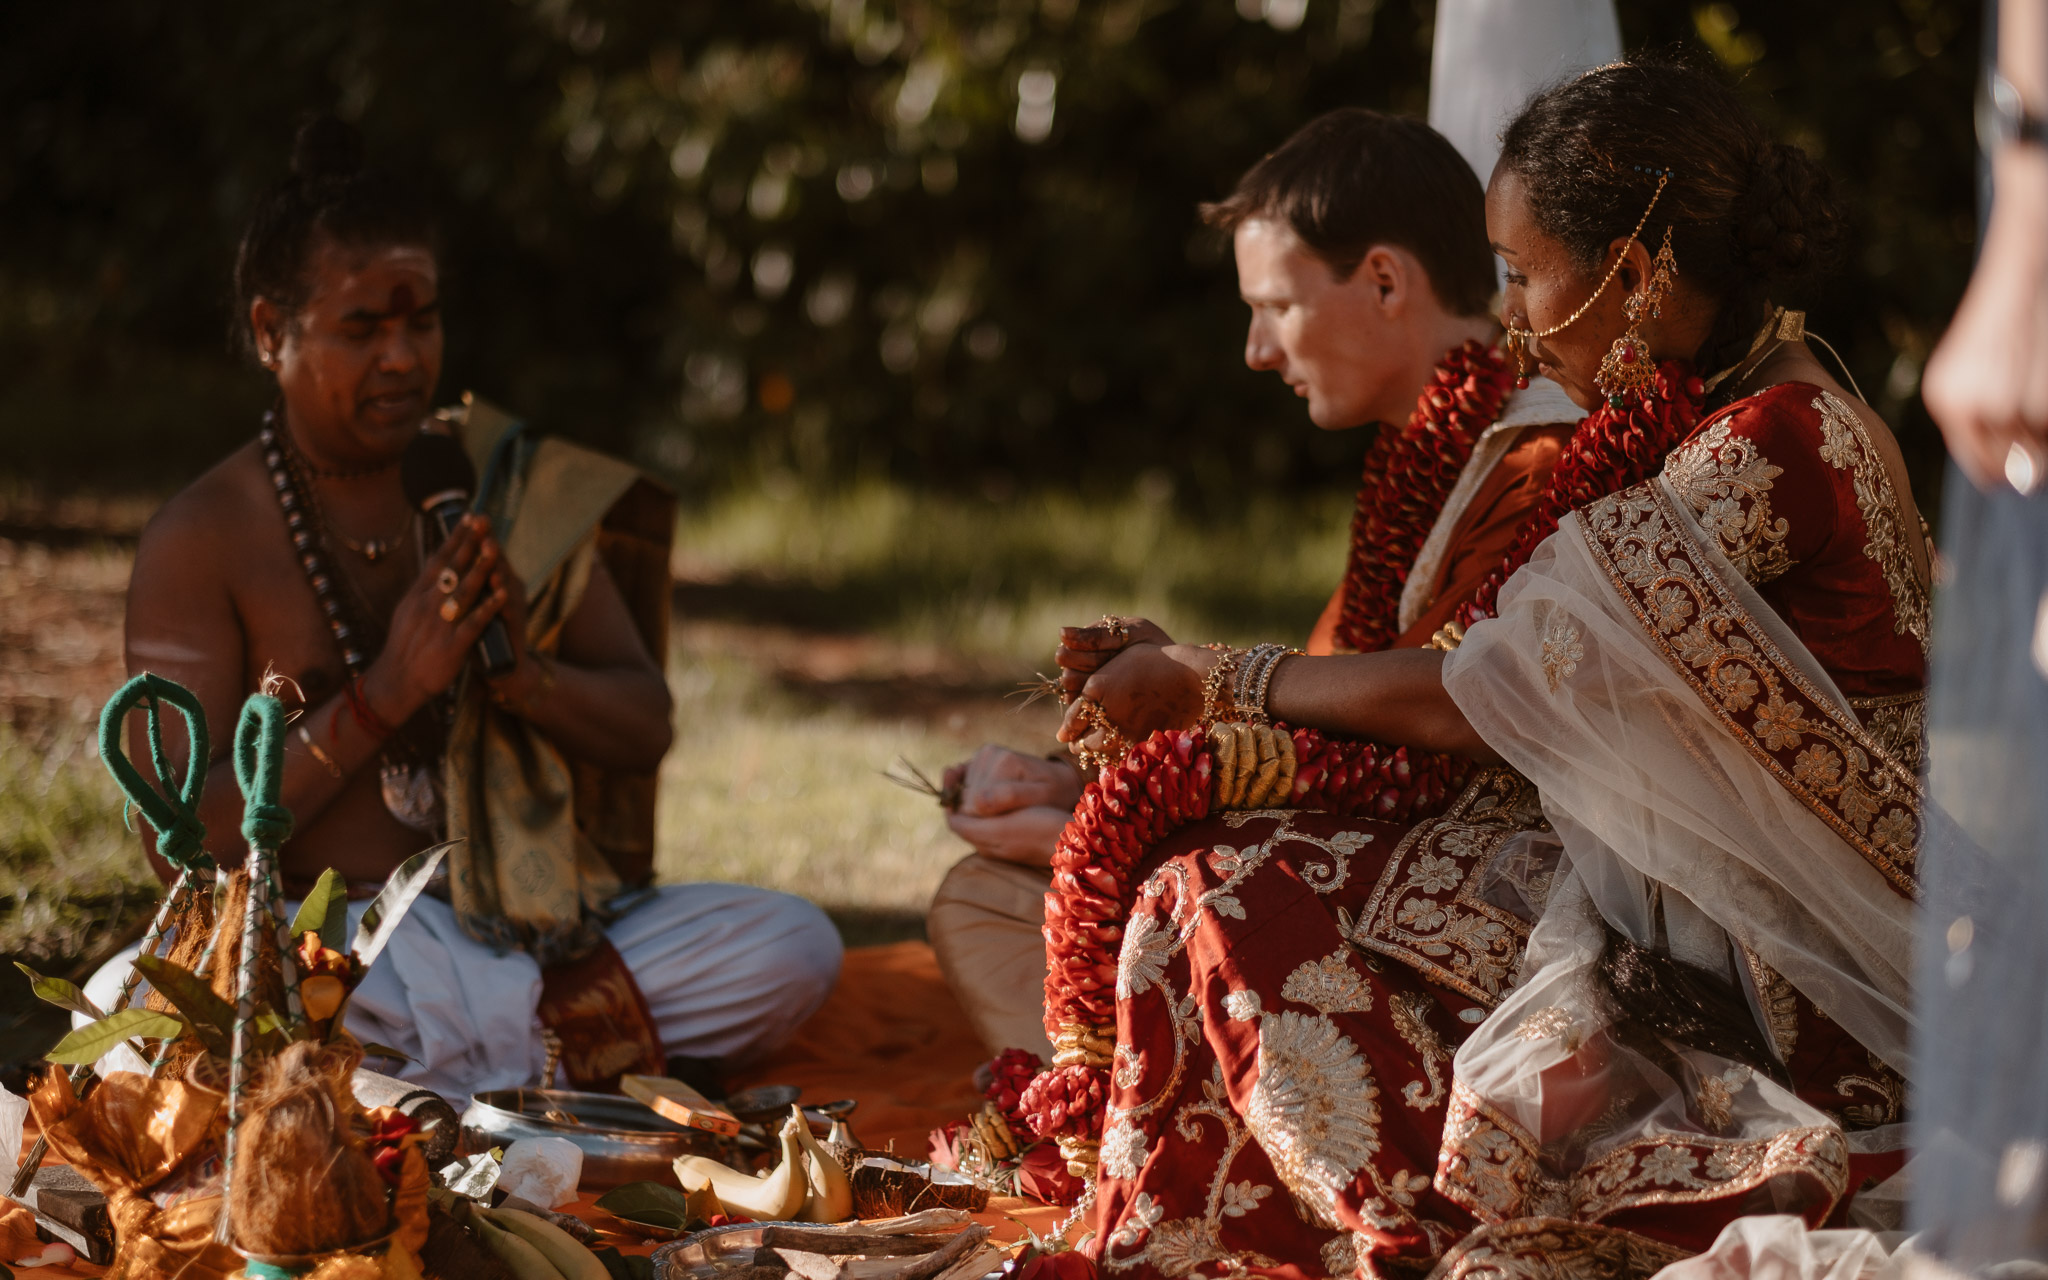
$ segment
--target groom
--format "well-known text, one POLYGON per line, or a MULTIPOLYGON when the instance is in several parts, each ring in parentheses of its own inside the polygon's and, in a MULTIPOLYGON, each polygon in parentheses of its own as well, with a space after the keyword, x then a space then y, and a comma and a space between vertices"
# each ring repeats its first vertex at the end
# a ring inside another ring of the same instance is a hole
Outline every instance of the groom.
MULTIPOLYGON (((1469 341, 1491 346, 1500 331, 1490 311, 1495 283, 1480 182, 1452 144, 1419 120, 1349 107, 1313 120, 1246 173, 1228 199, 1201 207, 1205 222, 1232 235, 1241 295, 1251 311, 1244 358, 1251 369, 1276 373, 1305 401, 1311 422, 1326 431, 1381 423, 1383 433, 1409 421, 1445 354, 1469 341)), ((1053 850, 1086 780, 1064 756, 1042 759, 989 745, 946 771, 944 783, 962 797, 948 825, 975 849, 950 870, 929 908, 928 931, 943 970, 980 1036, 992 1051, 1016 1045, 1052 1056, 1040 1021, 1044 959, 1040 930, 1053 850)), ((1382 635, 1363 641, 1352 624, 1363 589, 1359 548, 1307 641, 1309 653, 1423 645, 1501 560, 1546 483, 1582 412, 1547 380, 1511 395, 1481 437, 1414 560, 1392 567, 1403 582, 1398 618, 1382 635)), ((1408 477, 1386 474, 1382 449, 1369 453, 1359 516, 1364 530, 1382 484, 1404 491, 1408 477)))

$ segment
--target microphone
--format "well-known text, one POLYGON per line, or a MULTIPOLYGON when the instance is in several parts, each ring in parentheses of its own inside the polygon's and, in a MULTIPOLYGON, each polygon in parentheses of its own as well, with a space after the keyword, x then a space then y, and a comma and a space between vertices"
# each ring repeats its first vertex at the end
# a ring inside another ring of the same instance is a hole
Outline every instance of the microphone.
MULTIPOLYGON (((407 448, 400 463, 401 481, 407 500, 421 510, 446 540, 467 513, 477 474, 465 448, 453 436, 421 431, 407 448)), ((485 675, 494 677, 512 670, 515 659, 503 620, 495 617, 487 625, 476 645, 476 657, 485 675)))

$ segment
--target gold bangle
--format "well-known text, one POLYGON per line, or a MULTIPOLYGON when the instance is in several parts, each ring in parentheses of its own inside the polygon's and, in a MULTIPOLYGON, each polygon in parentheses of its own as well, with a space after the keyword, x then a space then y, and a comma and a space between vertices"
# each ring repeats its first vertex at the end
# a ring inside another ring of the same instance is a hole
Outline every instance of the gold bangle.
POLYGON ((1245 652, 1226 645, 1212 644, 1207 647, 1219 654, 1218 660, 1205 675, 1202 682, 1203 707, 1198 727, 1205 728, 1220 721, 1235 718, 1237 711, 1235 703, 1227 698, 1225 691, 1232 686, 1238 665, 1245 652))
POLYGON ((303 725, 297 728, 298 736, 315 759, 322 764, 333 778, 340 779, 344 778, 344 773, 328 754, 313 740, 303 725))

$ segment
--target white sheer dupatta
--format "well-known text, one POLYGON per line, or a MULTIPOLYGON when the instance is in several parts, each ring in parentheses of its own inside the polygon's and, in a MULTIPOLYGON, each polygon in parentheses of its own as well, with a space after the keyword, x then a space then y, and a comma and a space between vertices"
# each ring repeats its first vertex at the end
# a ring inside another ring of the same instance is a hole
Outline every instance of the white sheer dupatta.
MULTIPOLYGON (((1847 1144, 1837 1124, 1754 1070, 1686 1049, 1654 1063, 1607 1033, 1615 1017, 1594 975, 1608 924, 1634 941, 1711 970, 1750 992, 1761 1023, 1782 1044, 1768 987, 1774 969, 1889 1065, 1909 1067, 1912 867, 1920 801, 1913 777, 1866 732, 1824 670, 1719 553, 1660 477, 1570 515, 1501 593, 1499 616, 1475 625, 1445 663, 1445 686, 1484 740, 1536 784, 1563 850, 1562 874, 1531 940, 1520 986, 1461 1048, 1437 1186, 1490 1223, 1538 1214, 1589 1223, 1628 1208, 1706 1200, 1755 1189, 1754 1208, 1823 1215, 1845 1189, 1847 1144)), ((1896 1132, 1857 1143, 1882 1150, 1896 1132)))

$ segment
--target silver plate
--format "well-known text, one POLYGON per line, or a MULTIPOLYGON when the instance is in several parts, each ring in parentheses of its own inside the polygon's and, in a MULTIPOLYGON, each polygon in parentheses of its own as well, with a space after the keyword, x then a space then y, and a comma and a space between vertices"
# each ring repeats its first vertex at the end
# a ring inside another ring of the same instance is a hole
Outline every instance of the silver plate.
MULTIPOLYGON (((762 1246, 765 1230, 770 1227, 790 1227, 814 1231, 819 1229, 818 1224, 783 1221, 766 1223, 750 1223, 708 1228, 660 1246, 651 1255, 656 1280, 696 1280, 713 1275, 720 1267, 733 1265, 743 1259, 751 1261, 751 1255, 762 1246)), ((1008 1262, 983 1276, 980 1280, 996 1280, 1013 1270, 1013 1265, 1008 1262)))
POLYGON ((673 1183, 672 1162, 681 1155, 696 1154, 721 1158, 721 1145, 713 1134, 676 1125, 636 1101, 622 1096, 561 1090, 511 1089, 474 1094, 462 1119, 464 1143, 470 1151, 508 1144, 522 1137, 559 1136, 577 1145, 584 1157, 580 1187, 599 1191, 643 1179, 673 1183), (550 1111, 573 1117, 575 1124, 547 1118, 550 1111))

